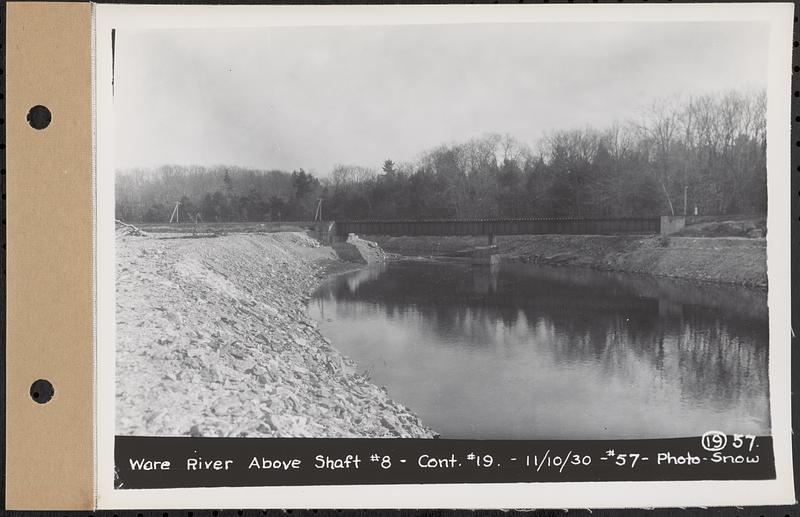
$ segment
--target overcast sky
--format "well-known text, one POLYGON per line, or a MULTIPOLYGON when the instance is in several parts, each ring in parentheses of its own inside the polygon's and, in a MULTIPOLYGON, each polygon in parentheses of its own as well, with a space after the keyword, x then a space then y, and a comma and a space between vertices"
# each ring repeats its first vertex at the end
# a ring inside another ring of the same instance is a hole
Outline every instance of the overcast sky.
POLYGON ((307 169, 325 177, 337 163, 379 167, 387 157, 399 162, 414 159, 423 151, 444 143, 470 139, 488 133, 510 133, 531 146, 548 130, 602 126, 634 116, 639 108, 659 97, 711 92, 724 89, 766 87, 768 31, 767 24, 730 22, 670 23, 454 25, 379 27, 281 28, 230 30, 119 31, 116 38, 115 102, 118 168, 167 164, 234 165, 266 169, 307 169))

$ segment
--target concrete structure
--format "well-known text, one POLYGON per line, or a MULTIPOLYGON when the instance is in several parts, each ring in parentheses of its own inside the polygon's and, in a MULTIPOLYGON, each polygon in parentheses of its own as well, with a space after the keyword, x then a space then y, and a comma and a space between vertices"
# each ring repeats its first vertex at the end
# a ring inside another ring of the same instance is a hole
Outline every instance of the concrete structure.
POLYGON ((660 221, 660 235, 665 236, 678 232, 686 226, 686 216, 661 216, 660 221))

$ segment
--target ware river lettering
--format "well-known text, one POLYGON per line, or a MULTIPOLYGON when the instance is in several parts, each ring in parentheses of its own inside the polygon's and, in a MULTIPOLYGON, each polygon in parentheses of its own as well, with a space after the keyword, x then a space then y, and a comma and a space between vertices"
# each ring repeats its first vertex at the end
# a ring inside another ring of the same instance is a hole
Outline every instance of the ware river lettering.
MULTIPOLYGON (((253 456, 248 465, 247 469, 295 471, 301 467, 302 460, 296 458, 290 459, 277 459, 253 456)), ((347 469, 358 469, 362 461, 358 455, 350 455, 340 458, 333 458, 322 455, 316 455, 313 468, 330 470, 347 469)), ((185 464, 186 470, 191 471, 209 470, 224 471, 230 470, 234 463, 234 459, 209 459, 199 457, 186 459, 185 464)), ((129 458, 130 469, 136 471, 173 470, 172 461, 163 459, 129 458)))

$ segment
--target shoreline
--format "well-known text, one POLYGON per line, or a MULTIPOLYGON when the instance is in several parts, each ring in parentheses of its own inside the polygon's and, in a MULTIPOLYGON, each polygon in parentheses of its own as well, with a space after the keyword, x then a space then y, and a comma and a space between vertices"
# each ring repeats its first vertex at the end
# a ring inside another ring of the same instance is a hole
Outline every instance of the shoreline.
MULTIPOLYGON (((600 266, 563 264, 559 263, 533 262, 519 260, 513 257, 501 257, 498 264, 516 265, 557 269, 628 275, 645 279, 672 281, 701 286, 738 288, 749 289, 761 292, 767 293, 769 288, 765 285, 752 285, 735 283, 706 279, 689 278, 680 276, 660 275, 639 271, 629 271, 617 269, 604 269, 600 266)), ((405 261, 424 262, 433 262, 443 264, 464 265, 464 262, 451 260, 453 257, 443 256, 427 256, 411 255, 407 256, 392 254, 385 262, 405 261)), ((370 265, 362 265, 352 269, 348 269, 339 273, 333 273, 331 277, 326 276, 324 282, 334 278, 340 274, 345 274, 361 270, 370 265)), ((474 267, 493 267, 487 264, 474 267)))
MULTIPOLYGON (((536 235, 532 236, 504 236, 496 238, 497 254, 502 262, 563 267, 575 267, 600 271, 629 273, 664 278, 684 279, 719 285, 736 285, 767 290, 766 239, 752 239, 708 237, 594 236, 574 235, 536 235)), ((365 238, 376 241, 386 252, 408 257, 423 256, 438 258, 469 249, 486 245, 484 237, 394 237, 366 236, 365 238)))
POLYGON ((750 289, 767 292, 769 287, 765 284, 754 284, 738 283, 715 279, 694 278, 690 277, 666 274, 657 274, 650 272, 606 268, 601 265, 575 265, 558 263, 538 262, 533 262, 524 260, 517 257, 501 257, 499 262, 509 264, 515 264, 546 267, 553 268, 574 269, 599 272, 604 273, 616 273, 654 279, 671 280, 701 285, 728 287, 736 287, 750 289))

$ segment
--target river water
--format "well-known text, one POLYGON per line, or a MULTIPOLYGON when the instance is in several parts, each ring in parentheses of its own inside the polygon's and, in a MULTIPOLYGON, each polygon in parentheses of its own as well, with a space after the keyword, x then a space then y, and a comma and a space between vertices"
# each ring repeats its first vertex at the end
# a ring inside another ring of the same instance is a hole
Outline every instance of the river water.
POLYGON ((766 295, 764 291, 582 269, 506 264, 494 267, 411 260, 385 263, 337 277, 320 288, 309 304, 309 311, 336 348, 370 374, 373 382, 387 387, 391 397, 412 409, 425 423, 446 438, 495 439, 594 439, 698 436, 707 430, 757 434, 769 434, 768 337, 766 295))

